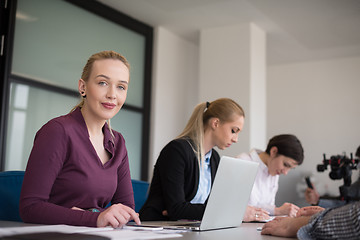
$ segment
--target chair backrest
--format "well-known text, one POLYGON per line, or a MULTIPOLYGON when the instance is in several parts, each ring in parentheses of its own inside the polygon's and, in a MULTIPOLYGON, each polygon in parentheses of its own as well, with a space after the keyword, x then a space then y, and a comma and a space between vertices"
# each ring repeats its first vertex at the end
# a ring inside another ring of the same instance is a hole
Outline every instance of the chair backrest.
POLYGON ((149 183, 144 181, 136 180, 132 179, 132 185, 134 193, 135 207, 135 211, 138 212, 144 204, 147 198, 148 193, 149 183))
MULTIPOLYGON (((24 176, 24 171, 5 171, 0 173, 0 220, 9 221, 17 221, 22 222, 19 213, 19 204, 20 194, 24 176)), ((132 185, 134 193, 135 205, 135 211, 138 212, 146 201, 148 192, 149 184, 148 182, 137 180, 132 179, 132 185)))
POLYGON ((6 171, 4 172, 0 172, 0 220, 11 221, 17 221, 22 222, 19 213, 19 202, 21 189, 24 175, 24 171, 6 171))

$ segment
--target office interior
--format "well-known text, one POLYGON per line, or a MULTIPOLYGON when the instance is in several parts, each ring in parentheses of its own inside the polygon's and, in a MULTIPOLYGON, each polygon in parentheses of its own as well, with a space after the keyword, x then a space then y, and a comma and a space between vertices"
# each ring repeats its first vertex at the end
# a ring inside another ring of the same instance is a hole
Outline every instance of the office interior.
MULTIPOLYGON (((316 166, 322 163, 324 152, 327 156, 353 153, 360 144, 360 131, 358 125, 360 109, 357 105, 360 101, 360 30, 359 2, 355 0, 344 1, 332 0, 308 0, 304 1, 272 0, 192 1, 146 0, 100 0, 95 2, 111 8, 152 28, 152 46, 150 79, 152 84, 140 87, 149 90, 149 106, 137 105, 136 99, 132 99, 127 110, 144 113, 149 110, 148 117, 147 141, 144 148, 134 149, 135 158, 145 158, 146 164, 142 165, 142 173, 133 177, 150 182, 154 164, 163 146, 179 134, 184 127, 195 105, 201 102, 214 100, 221 97, 229 97, 236 101, 244 108, 246 116, 244 130, 239 136, 238 142, 225 151, 218 151, 222 155, 235 156, 252 148, 265 149, 268 139, 277 134, 286 133, 295 134, 302 142, 305 152, 305 159, 303 164, 285 176, 280 176, 279 189, 276 201, 278 205, 287 202, 304 205, 305 176, 311 176, 321 194, 338 195, 338 187, 343 184, 342 180, 331 180, 328 175, 329 171, 318 172, 316 166), (142 151, 147 153, 141 156, 142 151)), ((69 81, 70 95, 76 92, 77 75, 66 75, 62 65, 60 70, 54 70, 56 75, 64 74, 64 81, 69 81)), ((67 54, 69 63, 64 66, 73 64, 74 70, 80 73, 83 62, 76 62, 67 54)), ((74 104, 72 100, 63 104, 62 114, 66 114, 74 104)), ((126 118, 127 124, 123 131, 135 121, 130 113, 126 118)), ((130 143, 137 144, 143 134, 139 133, 134 141, 130 140, 126 147, 131 148, 130 143)), ((24 165, 6 168, 6 163, 2 170, 17 170, 24 165)), ((353 170, 353 182, 359 177, 358 170, 353 170)), ((136 79, 137 66, 130 62, 136 79)), ((68 4, 73 1, 56 1, 68 4)), ((39 59, 31 59, 35 64, 39 59)), ((43 5, 45 1, 36 1, 43 5)), ((82 59, 89 57, 85 53, 82 59)), ((97 48, 101 49, 101 41, 97 48)), ((26 154, 21 157, 26 160, 26 154)), ((9 141, 6 148, 10 148, 9 141)))

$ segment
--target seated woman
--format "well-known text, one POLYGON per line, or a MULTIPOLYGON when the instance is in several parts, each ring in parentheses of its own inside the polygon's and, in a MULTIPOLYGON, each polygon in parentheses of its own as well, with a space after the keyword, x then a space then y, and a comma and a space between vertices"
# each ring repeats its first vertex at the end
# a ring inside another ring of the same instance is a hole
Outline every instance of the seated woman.
POLYGON ((129 83, 129 64, 123 56, 113 51, 104 51, 92 55, 88 60, 83 70, 82 76, 78 83, 78 88, 83 100, 69 114, 52 119, 37 132, 27 166, 24 178, 20 199, 20 215, 23 221, 28 223, 49 224, 62 224, 97 227, 104 227, 110 225, 114 227, 119 227, 132 220, 139 224, 140 220, 134 210, 134 200, 129 167, 128 157, 123 136, 110 128, 109 120, 117 114, 125 102, 129 83), (112 206, 105 208, 111 202, 112 206))
POLYGON ((182 219, 201 220, 203 216, 207 199, 219 164, 220 158, 218 153, 213 147, 217 147, 222 150, 237 142, 238 138, 238 134, 242 131, 244 123, 244 111, 237 103, 230 99, 226 98, 222 98, 209 103, 202 103, 196 106, 184 130, 180 135, 165 146, 158 157, 155 167, 148 198, 139 213, 141 220, 177 220, 182 219))
POLYGON ((285 203, 279 207, 275 207, 275 198, 278 188, 279 175, 282 174, 287 175, 288 171, 296 166, 302 164, 304 158, 303 149, 301 143, 296 136, 289 134, 282 134, 273 137, 270 140, 265 151, 263 151, 256 149, 251 150, 250 153, 243 153, 238 156, 238 158, 257 162, 260 164, 249 201, 249 205, 244 217, 244 221, 262 221, 269 218, 268 214, 273 215, 288 215, 294 217, 299 209, 296 205, 289 203, 285 203))

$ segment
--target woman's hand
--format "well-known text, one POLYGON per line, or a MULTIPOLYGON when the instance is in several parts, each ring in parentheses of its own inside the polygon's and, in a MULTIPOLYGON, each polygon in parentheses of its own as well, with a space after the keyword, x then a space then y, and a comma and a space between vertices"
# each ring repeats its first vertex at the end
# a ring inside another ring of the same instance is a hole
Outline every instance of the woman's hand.
POLYGON ((247 208, 244 216, 243 221, 247 222, 254 221, 264 221, 269 219, 270 218, 269 214, 270 213, 265 210, 264 209, 258 208, 251 206, 247 206, 247 208))
POLYGON ((99 214, 97 221, 97 227, 105 227, 110 225, 114 228, 118 228, 121 227, 131 220, 134 220, 137 225, 141 224, 138 214, 131 208, 122 204, 113 204, 104 211, 99 214))
POLYGON ((297 232, 300 228, 308 223, 310 217, 301 217, 297 218, 285 217, 278 217, 273 220, 263 225, 261 234, 264 235, 271 235, 285 237, 296 237, 297 233, 297 232))
POLYGON ((297 206, 293 204, 289 203, 284 203, 281 207, 275 208, 275 215, 288 215, 290 217, 295 217, 297 213, 300 208, 297 206))
POLYGON ((296 217, 305 216, 311 216, 315 214, 324 210, 325 210, 324 208, 317 206, 307 206, 309 207, 304 207, 300 209, 299 210, 297 213, 296 217))

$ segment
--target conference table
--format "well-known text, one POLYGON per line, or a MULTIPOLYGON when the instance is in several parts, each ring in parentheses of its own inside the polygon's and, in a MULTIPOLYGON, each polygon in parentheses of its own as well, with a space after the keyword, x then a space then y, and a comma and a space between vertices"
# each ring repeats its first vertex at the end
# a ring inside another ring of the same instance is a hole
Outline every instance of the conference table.
MULTIPOLYGON (((174 237, 166 238, 164 239, 191 240, 239 240, 244 239, 259 240, 261 239, 266 240, 287 239, 280 237, 265 235, 261 235, 261 231, 259 230, 263 225, 265 223, 242 223, 241 227, 216 230, 206 231, 199 232, 193 231, 180 232, 181 237, 174 237)), ((0 221, 0 228, 18 227, 29 226, 36 226, 38 225, 27 224, 18 222, 4 221, 0 221)))
POLYGON ((172 239, 191 240, 247 240, 265 240, 288 239, 290 238, 285 238, 273 236, 265 235, 261 235, 261 231, 256 229, 263 227, 261 226, 265 223, 242 223, 240 227, 216 230, 207 231, 199 232, 186 232, 180 233, 184 236, 181 238, 174 238, 172 239))

